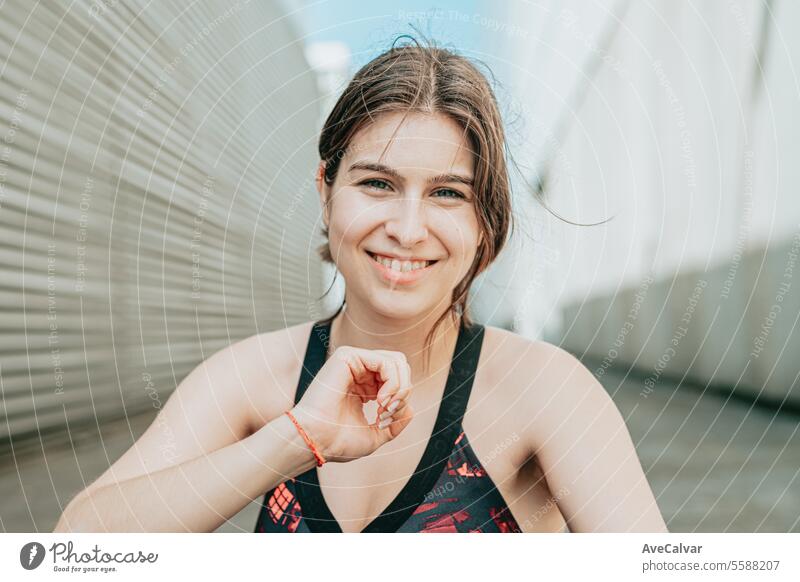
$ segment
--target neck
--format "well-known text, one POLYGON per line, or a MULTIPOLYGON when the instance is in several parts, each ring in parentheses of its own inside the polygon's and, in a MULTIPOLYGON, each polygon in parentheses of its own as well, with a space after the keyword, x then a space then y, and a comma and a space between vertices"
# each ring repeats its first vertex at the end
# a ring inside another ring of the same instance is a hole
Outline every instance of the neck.
POLYGON ((383 317, 371 310, 367 312, 347 302, 345 309, 333 320, 331 328, 331 351, 340 346, 351 346, 364 349, 396 351, 404 353, 411 369, 412 380, 415 384, 423 380, 430 374, 449 369, 450 360, 457 340, 460 318, 451 312, 438 327, 430 342, 428 352, 425 352, 425 342, 435 323, 442 313, 428 314, 412 319, 396 319, 383 317), (425 370, 426 355, 428 360, 427 375, 425 370))

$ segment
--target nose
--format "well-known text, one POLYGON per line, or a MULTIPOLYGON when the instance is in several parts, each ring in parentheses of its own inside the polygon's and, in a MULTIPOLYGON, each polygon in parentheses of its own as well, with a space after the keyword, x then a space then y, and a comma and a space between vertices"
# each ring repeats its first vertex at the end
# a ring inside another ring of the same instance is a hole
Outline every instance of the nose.
POLYGON ((423 200, 417 197, 400 199, 396 202, 397 206, 392 211, 392 217, 384 224, 387 235, 394 239, 403 247, 410 248, 426 240, 428 234, 423 200))

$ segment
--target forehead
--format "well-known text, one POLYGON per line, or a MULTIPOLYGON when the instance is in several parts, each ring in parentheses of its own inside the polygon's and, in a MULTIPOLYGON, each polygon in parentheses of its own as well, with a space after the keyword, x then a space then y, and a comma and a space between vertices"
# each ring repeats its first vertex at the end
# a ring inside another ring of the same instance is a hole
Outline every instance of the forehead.
POLYGON ((357 132, 353 138, 345 158, 349 160, 366 160, 383 163, 399 170, 430 172, 447 172, 458 171, 472 176, 474 160, 465 132, 454 120, 442 114, 410 113, 403 121, 403 112, 381 114, 374 122, 357 132))

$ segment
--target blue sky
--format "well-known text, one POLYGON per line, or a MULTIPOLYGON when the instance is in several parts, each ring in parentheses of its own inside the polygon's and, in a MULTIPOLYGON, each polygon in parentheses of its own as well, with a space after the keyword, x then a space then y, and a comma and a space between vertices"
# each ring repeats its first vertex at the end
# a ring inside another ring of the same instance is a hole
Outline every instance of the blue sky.
POLYGON ((299 20, 308 35, 308 41, 338 41, 346 43, 351 50, 353 65, 358 67, 390 46, 393 39, 399 34, 414 33, 413 24, 423 33, 430 36, 440 44, 451 45, 463 53, 481 49, 480 28, 471 22, 473 16, 478 10, 481 0, 448 0, 444 1, 406 0, 401 2, 384 0, 367 1, 345 0, 303 0, 297 4, 307 7, 299 13, 299 20))

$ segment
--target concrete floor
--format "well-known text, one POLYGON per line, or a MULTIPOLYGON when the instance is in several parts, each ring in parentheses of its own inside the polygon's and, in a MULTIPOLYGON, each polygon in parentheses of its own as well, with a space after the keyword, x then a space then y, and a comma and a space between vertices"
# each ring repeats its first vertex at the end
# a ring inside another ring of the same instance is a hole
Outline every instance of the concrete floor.
POLYGON ((642 464, 670 531, 681 532, 800 532, 800 416, 756 407, 748 403, 695 387, 679 387, 664 377, 646 398, 641 395, 642 381, 631 375, 609 373, 603 383, 617 404, 630 431, 642 464))
MULTIPOLYGON (((679 389, 663 380, 646 399, 640 395, 641 382, 633 378, 610 372, 603 381, 625 417, 640 458, 669 527, 672 532, 800 532, 800 421, 797 416, 750 408, 748 404, 689 388, 679 389)), ((92 481, 127 449, 154 418, 150 413, 104 424, 101 431, 95 426, 16 443, 13 449, 0 450, 0 530, 7 532, 51 532, 64 506, 85 484, 92 481)), ((227 532, 251 532, 254 526, 261 501, 256 500, 216 531, 227 532)))

